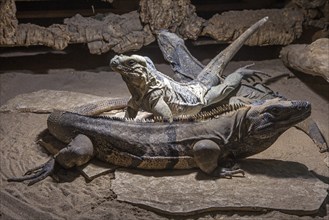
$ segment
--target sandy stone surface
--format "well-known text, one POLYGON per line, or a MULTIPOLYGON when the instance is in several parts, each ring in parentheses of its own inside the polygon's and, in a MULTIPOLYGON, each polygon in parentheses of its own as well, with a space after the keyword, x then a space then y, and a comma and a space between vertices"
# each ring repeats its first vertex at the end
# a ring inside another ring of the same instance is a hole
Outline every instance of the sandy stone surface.
POLYGON ((202 173, 183 171, 133 172, 121 169, 116 171, 113 183, 113 191, 117 195, 117 200, 145 206, 147 206, 159 212, 181 215, 192 214, 209 211, 219 210, 226 211, 249 211, 278 210, 296 214, 304 214, 317 213, 327 195, 327 191, 328 185, 324 183, 309 173, 305 165, 295 162, 279 160, 271 160, 264 157, 261 159, 247 159, 241 163, 241 168, 246 170, 246 175, 242 178, 237 177, 230 179, 221 178, 219 179, 210 178, 202 173))
POLYGON ((87 103, 91 103, 107 99, 106 97, 102 97, 98 96, 81 93, 64 91, 50 90, 41 90, 34 92, 21 94, 10 100, 0 107, 0 112, 26 112, 45 113, 49 113, 55 110, 66 110, 83 105, 87 103))
MULTIPOLYGON (((26 170, 46 161, 49 155, 43 148, 36 143, 39 134, 46 129, 46 121, 48 114, 9 112, 1 112, 0 117, 1 188, 0 195, 0 219, 164 219, 173 218, 172 215, 161 213, 144 205, 139 206, 120 201, 123 194, 118 192, 114 186, 116 180, 129 186, 129 180, 125 181, 126 175, 140 177, 138 184, 153 181, 156 176, 169 179, 171 184, 162 185, 164 190, 156 193, 163 193, 167 190, 174 190, 173 185, 181 184, 182 200, 192 197, 191 189, 186 188, 180 180, 184 176, 174 172, 164 175, 160 172, 153 175, 137 170, 115 171, 115 181, 112 174, 101 175, 88 183, 77 169, 64 170, 60 169, 56 172, 60 180, 59 184, 49 177, 43 181, 30 187, 23 183, 6 182, 6 178, 23 174, 26 170)), ((267 196, 270 192, 258 192, 263 198, 255 201, 259 204, 268 204, 268 209, 259 212, 234 209, 215 211, 211 209, 199 214, 188 214, 184 219, 253 219, 257 218, 288 219, 310 219, 308 211, 317 209, 329 180, 328 168, 323 161, 328 154, 320 152, 309 138, 299 130, 292 128, 282 135, 273 146, 263 153, 242 161, 241 165, 246 171, 246 178, 224 179, 205 181, 197 170, 186 171, 185 175, 197 185, 209 184, 216 189, 224 182, 227 188, 237 186, 232 183, 240 184, 251 189, 265 189, 262 180, 269 179, 276 193, 273 198, 267 196), (282 198, 288 199, 287 189, 299 190, 288 206, 282 207, 275 206, 274 202, 282 198), (311 192, 314 197, 309 195, 306 203, 299 197, 311 192), (271 207, 279 210, 270 211, 271 207), (249 181, 256 184, 247 185, 249 181)), ((28 57, 23 51, 15 54, 0 53, 0 90, 1 106, 18 95, 34 92, 44 89, 77 92, 106 97, 122 97, 128 95, 128 90, 118 74, 111 72, 107 66, 108 60, 112 54, 95 59, 94 56, 82 52, 72 57, 69 51, 65 54, 44 53, 40 55, 36 52, 28 57)), ((312 103, 312 118, 317 122, 327 141, 329 140, 329 130, 328 126, 329 116, 329 90, 327 82, 321 78, 315 78, 305 75, 297 75, 298 77, 280 78, 267 86, 292 99, 305 99, 312 103)), ((265 71, 274 76, 283 73, 293 74, 278 59, 273 60, 255 61, 254 68, 265 71)), ((170 69, 156 54, 160 52, 155 50, 150 52, 141 51, 139 54, 150 56, 155 61, 157 68, 164 72, 170 73, 170 69)), ((312 218, 319 219, 328 219, 328 212, 324 203, 312 218)), ((252 62, 250 60, 229 63, 226 73, 252 62)), ((208 193, 207 198, 203 198, 197 193, 193 194, 200 199, 199 203, 221 192, 208 193)), ((253 193, 244 192, 247 200, 253 201, 253 193)), ((146 189, 144 195, 153 196, 158 195, 146 189)), ((207 51, 205 62, 215 55, 207 51)), ((202 187, 196 187, 195 192, 201 191, 202 187)), ((142 189, 140 184, 134 187, 142 189)), ((137 195, 131 194, 131 198, 137 195)))

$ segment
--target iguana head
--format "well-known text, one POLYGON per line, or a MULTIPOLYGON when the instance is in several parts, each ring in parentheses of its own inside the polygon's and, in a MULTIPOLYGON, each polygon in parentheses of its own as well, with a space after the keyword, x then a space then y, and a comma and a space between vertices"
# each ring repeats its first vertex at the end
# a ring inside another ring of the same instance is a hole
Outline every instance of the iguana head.
POLYGON ((176 61, 177 63, 178 58, 172 56, 177 56, 177 54, 175 52, 176 48, 180 45, 184 45, 184 40, 176 35, 176 34, 170 32, 166 30, 162 30, 157 33, 157 40, 161 50, 165 59, 171 63, 176 61))
POLYGON ((254 102, 246 115, 248 130, 248 134, 254 137, 261 138, 267 138, 279 135, 289 128, 302 121, 308 117, 311 113, 311 104, 306 101, 288 101, 277 98, 273 99, 265 100, 254 102))
POLYGON ((143 82, 146 82, 148 77, 147 72, 148 74, 147 67, 147 62, 146 58, 138 55, 127 56, 123 55, 116 55, 115 57, 111 59, 110 64, 111 68, 115 71, 121 74, 124 79, 127 79, 124 81, 131 83, 138 85, 139 85, 143 82))

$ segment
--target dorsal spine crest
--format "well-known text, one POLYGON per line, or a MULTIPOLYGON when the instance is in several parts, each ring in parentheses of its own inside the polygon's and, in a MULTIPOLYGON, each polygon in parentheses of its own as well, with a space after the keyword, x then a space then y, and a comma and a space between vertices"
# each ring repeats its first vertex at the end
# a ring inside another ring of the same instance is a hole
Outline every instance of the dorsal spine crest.
MULTIPOLYGON (((173 122, 197 122, 201 121, 210 120, 218 117, 221 115, 236 111, 240 109, 241 108, 247 106, 244 104, 241 103, 237 104, 228 104, 222 105, 209 111, 204 111, 194 115, 183 115, 176 117, 173 118, 173 122)), ((147 119, 143 118, 141 119, 127 118, 112 116, 90 116, 88 117, 98 118, 102 118, 115 121, 120 121, 130 123, 162 123, 167 122, 163 117, 159 116, 154 116, 153 119, 147 119)), ((78 113, 73 113, 76 114, 78 113)))

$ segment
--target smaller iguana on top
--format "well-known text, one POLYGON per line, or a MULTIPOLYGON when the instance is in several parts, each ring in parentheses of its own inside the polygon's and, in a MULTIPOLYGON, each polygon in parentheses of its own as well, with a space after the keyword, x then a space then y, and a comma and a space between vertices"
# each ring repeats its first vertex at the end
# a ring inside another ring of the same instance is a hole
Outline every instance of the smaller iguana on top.
POLYGON ((231 74, 222 82, 220 77, 224 69, 230 60, 241 47, 246 40, 268 20, 267 16, 254 24, 227 48, 214 58, 199 74, 196 79, 185 83, 181 83, 176 81, 156 70, 155 66, 149 58, 137 55, 127 56, 122 55, 116 56, 111 60, 110 65, 113 70, 121 74, 132 96, 128 104, 126 115, 129 118, 134 118, 140 108, 144 110, 152 113, 156 116, 160 116, 169 121, 172 121, 173 117, 179 115, 190 115, 197 114, 203 108, 213 104, 222 100, 230 94, 230 93, 240 85, 242 79, 255 76, 258 74, 265 74, 263 72, 247 69, 249 66, 241 68, 231 74))

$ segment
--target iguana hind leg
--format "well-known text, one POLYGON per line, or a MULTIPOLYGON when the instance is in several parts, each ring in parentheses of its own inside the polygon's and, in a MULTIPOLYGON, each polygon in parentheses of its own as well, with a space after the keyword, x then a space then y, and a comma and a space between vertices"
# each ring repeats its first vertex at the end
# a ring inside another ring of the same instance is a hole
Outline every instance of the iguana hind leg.
POLYGON ((218 164, 218 160, 222 152, 221 151, 220 147, 214 142, 210 140, 203 140, 196 142, 193 147, 194 159, 200 169, 204 172, 208 174, 210 174, 217 168, 218 164))
POLYGON ((91 141, 87 136, 80 134, 79 133, 68 145, 68 146, 60 150, 54 157, 59 164, 65 168, 70 168, 76 166, 80 166, 87 163, 94 155, 93 149, 93 145, 91 141))
POLYGON ((193 147, 194 159, 199 168, 204 172, 210 175, 221 177, 231 177, 236 174, 244 174, 243 170, 240 169, 233 166, 232 168, 227 168, 219 167, 218 164, 220 158, 224 158, 224 154, 218 145, 214 141, 208 140, 203 140, 196 142, 193 147))
POLYGON ((48 176, 52 174, 55 166, 55 159, 53 158, 47 161, 47 162, 36 167, 28 170, 22 177, 16 177, 8 178, 7 181, 10 182, 22 182, 27 180, 31 180, 28 184, 29 186, 34 184, 44 179, 48 176))
POLYGON ((55 161, 64 167, 69 168, 82 165, 88 162, 94 155, 93 150, 93 146, 91 140, 87 136, 79 134, 68 144, 68 146, 62 149, 55 155, 49 160, 45 163, 27 171, 22 177, 17 177, 9 178, 8 181, 13 182, 21 182, 27 180, 31 180, 27 185, 32 185, 44 179, 48 176, 52 175, 55 167, 55 161))
POLYGON ((255 77, 262 79, 259 75, 264 75, 268 76, 267 74, 261 71, 249 69, 248 68, 254 64, 252 64, 240 68, 226 77, 222 84, 217 84, 219 85, 213 87, 209 90, 205 96, 205 99, 207 103, 207 105, 210 105, 221 101, 230 95, 230 93, 238 87, 240 86, 242 79, 247 79, 255 77))

